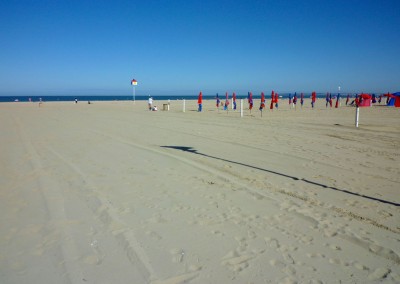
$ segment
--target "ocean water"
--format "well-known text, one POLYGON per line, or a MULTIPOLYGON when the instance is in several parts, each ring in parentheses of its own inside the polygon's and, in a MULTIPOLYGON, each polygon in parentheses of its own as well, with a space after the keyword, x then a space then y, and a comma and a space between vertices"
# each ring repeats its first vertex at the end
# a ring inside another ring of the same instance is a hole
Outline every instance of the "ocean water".
MULTIPOLYGON (((90 95, 92 96, 0 96, 0 102, 13 102, 17 101, 22 102, 37 102, 41 99, 45 102, 68 102, 68 101, 72 102, 76 99, 79 101, 132 101, 133 99, 132 95, 128 96, 96 96, 90 95)), ((184 95, 179 96, 175 95, 169 96, 159 95, 161 96, 152 96, 156 100, 179 100, 183 99, 190 100, 197 100, 198 95, 184 95)), ((211 100, 215 99, 216 95, 203 95, 203 100, 211 100)), ((149 96, 136 96, 134 100, 140 101, 147 100, 149 96)), ((247 99, 247 93, 245 94, 237 94, 237 99, 247 99)), ((285 99, 289 97, 289 93, 285 93, 283 94, 279 94, 280 97, 285 99)), ((321 93, 317 93, 317 98, 325 98, 326 94, 321 93)), ((220 101, 225 100, 225 94, 219 94, 220 101)), ((303 97, 306 99, 310 98, 311 94, 306 92, 303 97)), ((260 99, 261 94, 253 95, 253 99, 260 99)), ((270 94, 266 94, 265 97, 267 100, 270 99, 270 94)), ((298 99, 300 99, 300 93, 297 93, 298 99)), ((229 98, 231 99, 232 94, 229 94, 229 98)), ((341 94, 342 98, 347 95, 341 94)))

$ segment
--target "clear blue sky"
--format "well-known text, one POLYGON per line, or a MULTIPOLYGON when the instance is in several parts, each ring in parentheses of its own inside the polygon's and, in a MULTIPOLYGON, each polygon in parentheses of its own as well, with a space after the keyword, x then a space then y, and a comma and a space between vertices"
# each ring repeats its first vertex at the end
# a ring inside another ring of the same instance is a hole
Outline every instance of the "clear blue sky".
POLYGON ((400 0, 371 0, 237 1, 200 1, 184 0, 142 1, 35 0, 27 1, 7 0, 0 3, 0 95, 36 95, 124 95, 133 93, 129 82, 133 78, 137 79, 136 95, 148 95, 196 94, 201 90, 206 94, 230 92, 264 91, 268 93, 273 89, 279 92, 336 92, 340 85, 343 92, 392 92, 400 90, 400 0))

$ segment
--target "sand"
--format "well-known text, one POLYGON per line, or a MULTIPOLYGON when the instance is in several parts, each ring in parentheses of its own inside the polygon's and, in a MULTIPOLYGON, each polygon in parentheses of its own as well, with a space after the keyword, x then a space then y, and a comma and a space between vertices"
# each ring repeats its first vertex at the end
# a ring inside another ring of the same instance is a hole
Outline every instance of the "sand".
MULTIPOLYGON (((312 110, 308 99, 303 109, 290 109, 286 100, 280 100, 280 110, 258 112, 258 102, 251 115, 245 107, 242 119, 238 111, 217 111, 213 101, 205 101, 203 113, 197 113, 196 101, 186 101, 186 112, 182 112, 182 101, 172 101, 170 111, 149 112, 145 102, 78 102, 44 102, 40 108, 38 103, 0 103, 0 283, 376 283, 400 283, 400 124, 400 110, 381 106, 360 109, 360 125, 355 129, 355 107, 325 108, 325 100, 318 100, 316 108, 312 110)), ((163 100, 156 103, 162 109, 163 100)))

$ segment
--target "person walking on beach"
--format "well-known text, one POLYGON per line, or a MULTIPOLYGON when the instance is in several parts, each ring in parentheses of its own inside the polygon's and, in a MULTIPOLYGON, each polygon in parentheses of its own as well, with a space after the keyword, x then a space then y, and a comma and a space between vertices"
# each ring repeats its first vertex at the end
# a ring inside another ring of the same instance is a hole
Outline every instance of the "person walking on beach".
POLYGON ((327 91, 326 98, 326 109, 328 107, 329 101, 329 94, 327 91))
POLYGON ((153 104, 153 99, 150 95, 149 97, 148 102, 148 107, 151 112, 153 104))
POLYGON ((297 101, 297 93, 295 92, 293 99, 293 104, 295 109, 296 109, 297 101))
POLYGON ((304 102, 304 95, 302 92, 300 98, 301 107, 302 109, 304 102))
POLYGON ((233 103, 233 110, 236 110, 236 95, 234 91, 233 93, 233 97, 232 95, 233 103))

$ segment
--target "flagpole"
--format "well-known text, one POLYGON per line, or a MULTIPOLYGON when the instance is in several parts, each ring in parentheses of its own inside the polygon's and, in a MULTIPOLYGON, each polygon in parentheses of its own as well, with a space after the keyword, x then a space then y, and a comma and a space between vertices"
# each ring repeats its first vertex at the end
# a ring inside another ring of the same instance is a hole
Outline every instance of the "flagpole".
POLYGON ((243 99, 240 99, 240 117, 243 117, 243 99))
POLYGON ((135 87, 136 86, 132 85, 133 91, 133 99, 135 105, 135 87))

